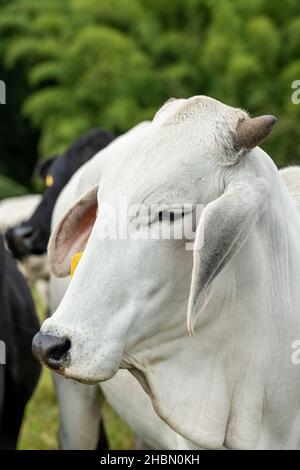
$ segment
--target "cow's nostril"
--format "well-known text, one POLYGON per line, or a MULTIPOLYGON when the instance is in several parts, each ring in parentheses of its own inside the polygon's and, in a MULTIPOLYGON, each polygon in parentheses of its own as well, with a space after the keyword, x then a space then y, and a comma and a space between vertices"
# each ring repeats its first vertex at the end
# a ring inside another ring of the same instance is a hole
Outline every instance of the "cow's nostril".
POLYGON ((12 238, 28 238, 32 235, 33 231, 33 227, 26 225, 22 225, 9 229, 8 228, 8 233, 11 233, 12 238))
POLYGON ((70 354, 71 342, 69 338, 65 337, 59 337, 52 335, 40 332, 35 335, 33 339, 32 346, 33 355, 43 364, 51 368, 56 370, 63 369, 70 363, 70 354))
POLYGON ((62 338, 62 341, 58 342, 58 344, 53 346, 49 351, 48 355, 50 360, 51 359, 56 361, 60 361, 63 356, 68 352, 71 346, 71 342, 70 340, 66 338, 62 338))
POLYGON ((33 228, 29 226, 19 227, 19 231, 18 235, 23 238, 30 238, 32 236, 33 232, 33 228))

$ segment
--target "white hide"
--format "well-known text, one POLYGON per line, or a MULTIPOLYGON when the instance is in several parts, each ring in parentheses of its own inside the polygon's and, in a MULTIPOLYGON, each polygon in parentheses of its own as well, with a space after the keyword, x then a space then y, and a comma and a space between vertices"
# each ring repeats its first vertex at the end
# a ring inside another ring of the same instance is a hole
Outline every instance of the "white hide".
POLYGON ((288 190, 292 197, 295 201, 297 205, 297 207, 300 211, 300 166, 291 166, 284 168, 279 171, 282 178, 288 188, 288 190))
MULTIPOLYGON (((246 113, 205 97, 194 97, 188 100, 176 100, 165 105, 157 114, 152 123, 133 135, 133 139, 122 148, 117 141, 108 147, 114 154, 109 161, 104 150, 74 176, 56 205, 56 220, 61 217, 66 208, 101 177, 98 194, 99 213, 81 261, 58 309, 42 326, 43 333, 68 336, 72 343, 70 364, 64 371, 64 375, 84 382, 93 383, 110 379, 117 380, 119 367, 130 369, 150 397, 153 407, 162 420, 182 436, 191 447, 245 449, 294 449, 300 447, 300 376, 298 368, 291 360, 293 340, 300 338, 299 289, 300 247, 300 216, 270 157, 258 147, 235 155, 234 136, 239 120, 248 118, 246 113), (101 203, 117 203, 124 194, 133 202, 155 203, 163 199, 170 203, 200 202, 205 205, 208 233, 212 238, 205 239, 199 264, 196 252, 193 270, 193 253, 186 251, 184 241, 164 240, 100 240, 97 235, 101 219, 101 203), (233 230, 246 216, 247 226, 238 231, 239 240, 233 256, 217 275, 210 286, 202 291, 197 284, 197 277, 211 255, 210 246, 219 246, 219 235, 229 232, 221 213, 215 218, 215 202, 221 199, 233 230), (199 307, 192 337, 187 334, 186 319, 191 284, 190 306, 199 307), (225 203, 230 192, 236 193, 237 198, 225 203), (192 296, 204 294, 206 299, 199 301, 192 296)), ((144 408, 141 401, 130 395, 138 422, 142 421, 144 408)), ((125 390, 120 398, 120 409, 128 404, 125 390)), ((167 448, 178 448, 178 442, 172 440, 167 448)), ((119 395, 122 390, 117 383, 115 389, 119 395)))
POLYGON ((9 228, 14 226, 27 219, 31 217, 32 214, 40 202, 41 200, 41 195, 35 194, 31 194, 22 196, 7 198, 0 201, 0 231, 4 233, 9 228))
MULTIPOLYGON (((101 384, 101 388, 107 400, 114 409, 139 437, 143 441, 152 448, 159 449, 189 449, 193 447, 174 431, 158 417, 154 410, 149 397, 140 386, 136 379, 127 370, 121 370, 110 380, 101 384)), ((59 440, 63 449, 94 449, 98 436, 97 424, 101 414, 95 412, 95 408, 99 402, 99 398, 96 392, 98 385, 75 384, 73 380, 67 380, 54 373, 53 377, 60 410, 60 421, 59 440), (84 417, 84 433, 78 432, 82 427, 82 418, 85 414, 88 418, 88 422, 84 417), (80 414, 74 411, 79 408, 80 414)), ((117 139, 77 171, 62 192, 55 206, 52 222, 53 227, 57 224, 63 213, 68 209, 69 205, 98 181, 103 170, 104 162, 111 166, 113 157, 117 158, 136 135, 146 129, 149 123, 145 122, 138 125, 130 131, 117 139)), ((50 275, 50 308, 51 312, 55 311, 64 295, 69 283, 69 278, 59 279, 50 275)))

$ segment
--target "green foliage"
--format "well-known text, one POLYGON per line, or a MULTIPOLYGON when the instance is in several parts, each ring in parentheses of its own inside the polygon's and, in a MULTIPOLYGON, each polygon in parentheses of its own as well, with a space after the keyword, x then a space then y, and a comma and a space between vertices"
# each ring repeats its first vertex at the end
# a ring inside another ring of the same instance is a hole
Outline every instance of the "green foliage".
POLYGON ((280 0, 253 0, 249 3, 238 0, 217 1, 211 0, 67 0, 11 0, 0 5, 0 53, 3 57, 2 64, 9 70, 21 70, 19 81, 25 81, 29 89, 22 107, 23 114, 40 132, 39 150, 42 157, 60 151, 82 132, 91 127, 100 125, 121 134, 140 120, 151 118, 158 107, 170 96, 187 97, 196 94, 208 94, 235 106, 245 107, 252 115, 272 113, 279 117, 279 123, 267 146, 276 162, 281 165, 300 160, 300 146, 297 129, 300 107, 291 103, 292 81, 300 78, 299 52, 300 44, 300 4, 298 0, 286 0, 284 6, 280 0))
POLYGON ((26 408, 24 419, 22 426, 18 445, 18 449, 23 450, 53 450, 58 448, 57 438, 58 428, 58 411, 53 384, 52 383, 50 371, 43 369, 39 383, 32 398, 26 408))
POLYGON ((28 192, 26 188, 9 178, 3 175, 0 175, 0 200, 10 197, 21 196, 27 193, 28 192))

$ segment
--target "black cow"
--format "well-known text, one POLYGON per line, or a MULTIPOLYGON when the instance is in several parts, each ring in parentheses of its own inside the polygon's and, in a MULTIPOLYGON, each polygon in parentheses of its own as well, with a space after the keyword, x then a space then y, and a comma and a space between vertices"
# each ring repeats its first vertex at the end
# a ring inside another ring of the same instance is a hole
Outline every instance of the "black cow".
POLYGON ((5 249, 2 235, 0 235, 0 337, 2 354, 5 346, 6 350, 6 363, 0 365, 0 449, 15 449, 26 403, 30 399, 39 378, 41 367, 31 354, 31 343, 33 337, 39 329, 39 323, 37 318, 33 301, 28 287, 22 275, 18 270, 15 262, 11 256, 5 249))
POLYGON ((45 180, 47 186, 45 190, 41 201, 30 219, 8 230, 6 234, 8 245, 15 258, 21 259, 30 254, 42 254, 46 252, 50 233, 51 217, 54 206, 59 194, 71 177, 81 166, 95 155, 99 151, 110 143, 115 138, 110 132, 100 129, 92 129, 81 137, 69 147, 65 153, 47 160, 38 167, 38 175, 45 180))

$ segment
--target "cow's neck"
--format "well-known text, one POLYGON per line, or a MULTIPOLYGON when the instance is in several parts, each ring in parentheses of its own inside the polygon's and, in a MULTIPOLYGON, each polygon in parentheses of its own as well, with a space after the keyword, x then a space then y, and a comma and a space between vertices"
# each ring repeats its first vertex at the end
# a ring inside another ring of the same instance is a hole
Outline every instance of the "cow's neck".
POLYGON ((186 311, 182 311, 182 328, 176 326, 169 337, 152 339, 132 355, 131 362, 139 372, 135 375, 150 395, 156 412, 174 429, 190 441, 204 448, 221 448, 223 444, 230 448, 262 448, 299 447, 300 433, 292 431, 299 421, 300 397, 300 372, 292 361, 292 343, 300 337, 300 292, 296 285, 298 276, 296 269, 300 264, 300 245, 294 242, 295 231, 286 224, 288 205, 279 207, 278 202, 259 224, 242 249, 217 278, 213 287, 213 294, 209 303, 199 316, 194 337, 189 337, 185 328, 186 311), (174 335, 178 327, 178 336, 174 335))

